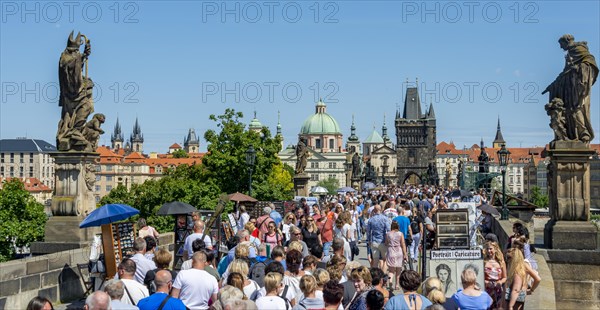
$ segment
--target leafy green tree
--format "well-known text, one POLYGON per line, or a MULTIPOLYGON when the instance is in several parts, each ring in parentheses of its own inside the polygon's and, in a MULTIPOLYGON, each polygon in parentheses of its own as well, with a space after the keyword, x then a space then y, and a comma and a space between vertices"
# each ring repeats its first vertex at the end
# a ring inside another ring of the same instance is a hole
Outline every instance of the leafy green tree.
POLYGON ((252 176, 253 196, 260 200, 280 200, 290 198, 283 190, 271 190, 269 186, 284 189, 292 184, 291 177, 287 179, 269 178, 273 174, 273 170, 281 164, 278 155, 281 144, 280 137, 272 137, 268 128, 264 127, 259 133, 247 130, 245 124, 240 120, 244 115, 232 109, 226 109, 225 114, 217 116, 211 114, 209 119, 216 122, 220 131, 209 130, 205 133, 204 137, 207 142, 207 154, 203 157, 202 162, 208 174, 208 179, 212 179, 222 192, 231 193, 238 191, 243 192, 248 192, 249 174, 249 168, 246 163, 246 152, 251 144, 256 151, 256 158, 252 176), (274 184, 269 181, 276 182, 285 182, 282 184, 274 184))
POLYGON ((188 153, 184 150, 182 149, 178 149, 172 153, 173 158, 187 158, 189 157, 188 153))
POLYGON ((23 183, 17 179, 12 179, 5 183, 0 191, 0 262, 12 259, 14 252, 13 241, 15 246, 23 246, 35 241, 41 241, 44 237, 45 224, 47 220, 43 205, 35 200, 25 189, 23 183))
POLYGON ((541 193, 541 191, 540 187, 536 186, 535 186, 531 189, 531 193, 530 202, 531 202, 537 206, 543 208, 547 208, 549 204, 549 199, 548 195, 545 195, 541 193))
POLYGON ((322 180, 317 183, 317 186, 320 186, 325 188, 328 190, 329 194, 336 194, 339 187, 339 183, 338 179, 330 177, 328 179, 322 180))

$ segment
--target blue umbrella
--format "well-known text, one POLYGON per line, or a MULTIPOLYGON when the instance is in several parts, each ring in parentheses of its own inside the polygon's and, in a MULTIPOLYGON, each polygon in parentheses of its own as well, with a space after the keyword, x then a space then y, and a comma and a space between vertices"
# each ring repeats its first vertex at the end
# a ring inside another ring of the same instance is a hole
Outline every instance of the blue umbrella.
POLYGON ((94 210, 80 223, 79 227, 82 228, 100 226, 104 224, 108 224, 128 218, 134 215, 139 214, 140 211, 131 207, 131 206, 123 204, 108 204, 94 210))

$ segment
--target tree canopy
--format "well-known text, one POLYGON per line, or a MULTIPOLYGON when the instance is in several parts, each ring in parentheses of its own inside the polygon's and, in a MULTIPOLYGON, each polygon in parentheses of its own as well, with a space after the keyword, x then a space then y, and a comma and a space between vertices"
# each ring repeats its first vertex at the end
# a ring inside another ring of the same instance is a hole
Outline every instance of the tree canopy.
POLYGON ((43 205, 35 200, 31 194, 25 190, 24 184, 18 179, 11 179, 3 184, 3 186, 0 190, 0 262, 12 259, 14 252, 14 246, 23 246, 35 241, 40 241, 44 239, 45 225, 47 219, 43 205))

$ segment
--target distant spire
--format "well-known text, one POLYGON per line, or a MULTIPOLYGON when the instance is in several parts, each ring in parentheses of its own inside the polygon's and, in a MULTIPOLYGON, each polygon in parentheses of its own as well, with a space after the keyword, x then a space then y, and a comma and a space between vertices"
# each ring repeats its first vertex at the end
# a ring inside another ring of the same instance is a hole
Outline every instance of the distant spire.
POLYGON ((389 142, 390 140, 390 139, 387 134, 386 117, 385 112, 384 115, 382 130, 382 137, 385 143, 389 142))
POLYGON ((278 111, 278 122, 277 124, 276 135, 281 136, 282 134, 282 127, 280 121, 280 111, 278 111))
POLYGON ((481 137, 480 144, 480 148, 484 148, 484 142, 483 137, 481 137))
POLYGON ((359 140, 358 135, 357 137, 356 132, 355 121, 354 114, 352 114, 351 134, 348 138, 348 141, 351 142, 358 142, 359 140))
POLYGON ((118 117, 117 118, 113 133, 111 136, 111 141, 114 145, 115 142, 122 142, 124 141, 124 137, 122 132, 118 117))
POLYGON ((495 138, 493 142, 493 147, 495 148, 497 147, 501 147, 501 145, 506 143, 503 137, 501 130, 500 119, 498 115, 498 117, 497 130, 495 138))
POLYGON ((130 141, 133 146, 134 141, 135 142, 142 143, 144 142, 144 140, 140 125, 139 124, 138 118, 136 116, 136 120, 133 128, 133 132, 130 136, 130 141))
POLYGON ((430 101, 430 104, 428 113, 427 118, 430 119, 435 119, 435 114, 432 101, 430 101))

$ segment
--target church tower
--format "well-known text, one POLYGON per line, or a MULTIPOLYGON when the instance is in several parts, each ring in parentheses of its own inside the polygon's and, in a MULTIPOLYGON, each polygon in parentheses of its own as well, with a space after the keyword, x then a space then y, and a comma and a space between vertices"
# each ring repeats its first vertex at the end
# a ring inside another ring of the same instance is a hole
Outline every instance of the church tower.
POLYGON ((143 144, 144 140, 143 135, 141 131, 137 117, 134 125, 133 132, 130 136, 130 143, 131 151, 133 152, 137 152, 142 153, 143 151, 143 144))
POLYGON ((493 142, 493 148, 501 148, 503 144, 505 144, 506 143, 503 137, 501 130, 500 122, 500 118, 498 116, 497 130, 495 138, 493 142))
POLYGON ((193 128, 190 128, 187 137, 185 137, 184 142, 184 149, 188 154, 193 153, 199 153, 199 146, 200 142, 193 128))
POLYGON ((124 138, 119 121, 118 117, 115 126, 113 132, 111 136, 111 146, 113 150, 118 150, 122 148, 123 148, 124 138))
POLYGON ((350 153, 353 147, 356 153, 357 151, 360 155, 361 154, 360 147, 360 143, 359 138, 356 134, 356 130, 354 116, 353 114, 352 119, 351 130, 351 134, 348 138, 346 144, 346 150, 350 153))
POLYGON ((399 183, 406 183, 417 184, 425 181, 421 178, 426 175, 429 163, 435 163, 436 149, 436 119, 432 104, 426 114, 422 113, 419 94, 416 85, 413 87, 407 87, 403 112, 397 111, 395 123, 397 141, 396 145, 397 161, 397 176, 399 183))

